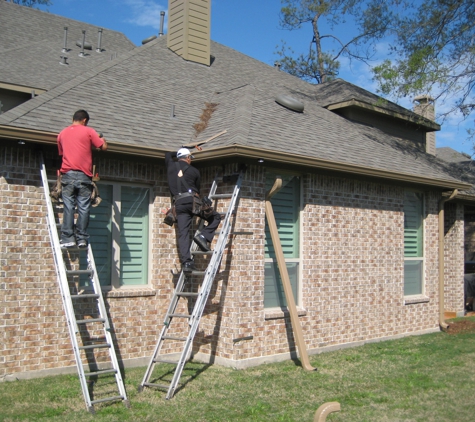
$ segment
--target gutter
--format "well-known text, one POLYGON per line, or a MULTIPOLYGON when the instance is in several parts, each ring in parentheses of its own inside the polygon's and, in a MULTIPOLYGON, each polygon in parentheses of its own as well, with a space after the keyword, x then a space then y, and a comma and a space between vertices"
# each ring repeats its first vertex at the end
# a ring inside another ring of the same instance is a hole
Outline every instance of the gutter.
POLYGON ((445 245, 444 232, 444 206, 446 202, 451 200, 457 195, 458 191, 456 188, 449 197, 442 197, 439 201, 438 225, 439 231, 439 277, 439 323, 441 330, 445 332, 448 330, 449 326, 445 321, 444 311, 445 301, 444 284, 445 279, 444 274, 445 269, 444 254, 445 245))
MULTIPOLYGON (((203 150, 196 153, 194 161, 198 163, 213 160, 240 158, 249 161, 257 160, 269 161, 271 165, 282 164, 303 168, 324 170, 346 174, 370 177, 400 182, 453 190, 454 189, 469 190, 473 185, 454 180, 439 179, 392 171, 383 170, 342 162, 280 152, 253 147, 234 144, 222 147, 203 150)), ((20 128, 0 124, 0 137, 51 145, 57 145, 57 133, 20 128)), ((119 143, 107 140, 108 144, 108 152, 113 152, 130 156, 143 156, 151 158, 164 159, 166 150, 161 147, 152 147, 119 143)))

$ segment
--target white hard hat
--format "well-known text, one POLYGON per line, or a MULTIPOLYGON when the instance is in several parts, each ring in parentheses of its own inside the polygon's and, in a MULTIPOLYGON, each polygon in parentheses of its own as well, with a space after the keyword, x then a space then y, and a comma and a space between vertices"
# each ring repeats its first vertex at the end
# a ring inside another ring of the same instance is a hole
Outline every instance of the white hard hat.
POLYGON ((194 157, 189 150, 190 149, 184 148, 180 148, 177 152, 177 157, 178 159, 182 158, 186 158, 186 157, 190 156, 190 158, 194 158, 194 157))

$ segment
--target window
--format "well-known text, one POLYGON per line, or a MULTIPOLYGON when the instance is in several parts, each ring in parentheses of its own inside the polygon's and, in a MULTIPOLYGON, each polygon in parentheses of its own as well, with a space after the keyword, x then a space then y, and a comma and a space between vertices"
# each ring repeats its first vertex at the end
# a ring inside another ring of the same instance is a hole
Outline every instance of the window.
MULTIPOLYGON (((299 246, 300 242, 299 229, 300 195, 300 178, 296 176, 282 176, 283 187, 271 200, 280 239, 295 300, 298 301, 299 262, 299 246)), ((264 304, 265 308, 280 307, 286 307, 286 301, 275 253, 269 229, 266 220, 265 243, 265 279, 264 304)), ((266 181, 266 192, 271 188, 275 180, 275 174, 268 174, 266 181)))
POLYGON ((91 209, 90 220, 88 230, 98 275, 102 286, 111 286, 115 288, 126 286, 146 285, 148 281, 149 219, 149 208, 150 188, 126 185, 99 183, 98 187, 102 201, 97 207, 91 209))
POLYGON ((411 191, 406 191, 404 199, 404 296, 422 294, 423 278, 423 266, 424 262, 423 251, 423 197, 422 193, 411 191))

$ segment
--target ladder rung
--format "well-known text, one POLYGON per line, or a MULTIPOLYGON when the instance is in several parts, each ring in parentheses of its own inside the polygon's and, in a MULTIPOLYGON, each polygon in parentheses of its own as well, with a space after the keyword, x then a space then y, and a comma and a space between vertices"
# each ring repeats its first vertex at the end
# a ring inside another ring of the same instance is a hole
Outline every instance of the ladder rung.
POLYGON ((105 398, 91 401, 91 404, 94 404, 109 401, 119 400, 123 400, 125 398, 122 396, 115 396, 113 397, 105 398))
POLYGON ((84 324, 98 322, 103 322, 107 321, 103 318, 94 318, 96 319, 91 318, 89 319, 76 320, 76 323, 79 324, 84 324))
POLYGON ((191 315, 185 314, 171 314, 167 317, 176 317, 187 318, 191 318, 191 315))
POLYGON ((176 292, 177 296, 186 297, 196 297, 200 294, 196 292, 176 292))
POLYGON ((169 387, 169 385, 163 384, 148 383, 144 383, 143 385, 148 387, 152 387, 164 389, 168 389, 169 387))
POLYGON ((213 253, 213 250, 208 251, 204 252, 205 251, 195 250, 197 251, 192 251, 190 252, 194 255, 208 255, 213 253))
POLYGON ((97 294, 80 294, 76 295, 71 295, 72 300, 73 299, 90 298, 99 298, 99 295, 97 294))
POLYGON ((232 196, 232 194, 215 194, 210 196, 210 199, 216 199, 227 198, 231 198, 232 196))
POLYGON ((182 341, 186 341, 187 339, 186 337, 182 337, 168 336, 163 336, 162 339, 171 340, 182 341))
POLYGON ((207 272, 205 271, 193 271, 189 272, 187 272, 183 273, 187 276, 192 275, 203 275, 207 272))
POLYGON ((117 373, 117 371, 115 369, 111 368, 112 369, 97 370, 99 371, 84 373, 85 376, 92 376, 104 374, 109 373, 117 373))
POLYGON ((79 349, 82 350, 90 350, 96 348, 108 348, 111 346, 107 343, 103 343, 105 344, 99 344, 83 346, 79 346, 79 349))
POLYGON ((178 364, 178 361, 168 360, 170 359, 157 358, 159 359, 154 359, 154 362, 157 363, 164 363, 176 365, 178 364))
POLYGON ((66 273, 68 275, 91 275, 92 273, 92 271, 90 270, 67 270, 66 273))

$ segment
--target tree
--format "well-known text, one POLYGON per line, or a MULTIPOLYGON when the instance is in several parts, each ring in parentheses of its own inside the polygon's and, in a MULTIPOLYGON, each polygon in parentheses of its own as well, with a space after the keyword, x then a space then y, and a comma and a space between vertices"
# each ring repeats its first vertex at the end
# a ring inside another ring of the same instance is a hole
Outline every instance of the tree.
POLYGON ((308 52, 295 57, 294 51, 286 46, 285 42, 281 45, 280 50, 276 52, 280 57, 281 68, 285 71, 310 82, 322 83, 337 76, 339 67, 339 58, 345 56, 351 60, 359 60, 367 62, 372 56, 374 51, 372 47, 376 41, 383 37, 389 29, 391 15, 387 9, 385 0, 281 0, 283 5, 280 15, 280 28, 291 30, 301 29, 303 25, 311 25, 312 31, 308 52), (333 33, 321 34, 321 23, 328 24, 331 30, 340 25, 345 26, 350 21, 354 24, 358 35, 351 36, 343 29, 342 34, 345 39, 338 37, 333 33), (384 19, 378 21, 371 18, 375 12, 384 19))
POLYGON ((48 6, 52 5, 52 4, 51 0, 5 0, 17 4, 18 4, 29 7, 32 7, 36 5, 43 5, 48 6))
POLYGON ((421 0, 415 7, 410 3, 401 3, 395 0, 390 0, 393 7, 400 6, 397 18, 398 29, 391 50, 394 60, 388 59, 374 69, 374 76, 379 85, 380 93, 391 94, 398 98, 426 92, 435 98, 453 105, 445 111, 442 117, 459 112, 465 118, 475 111, 475 82, 475 2, 471 0, 421 0))

